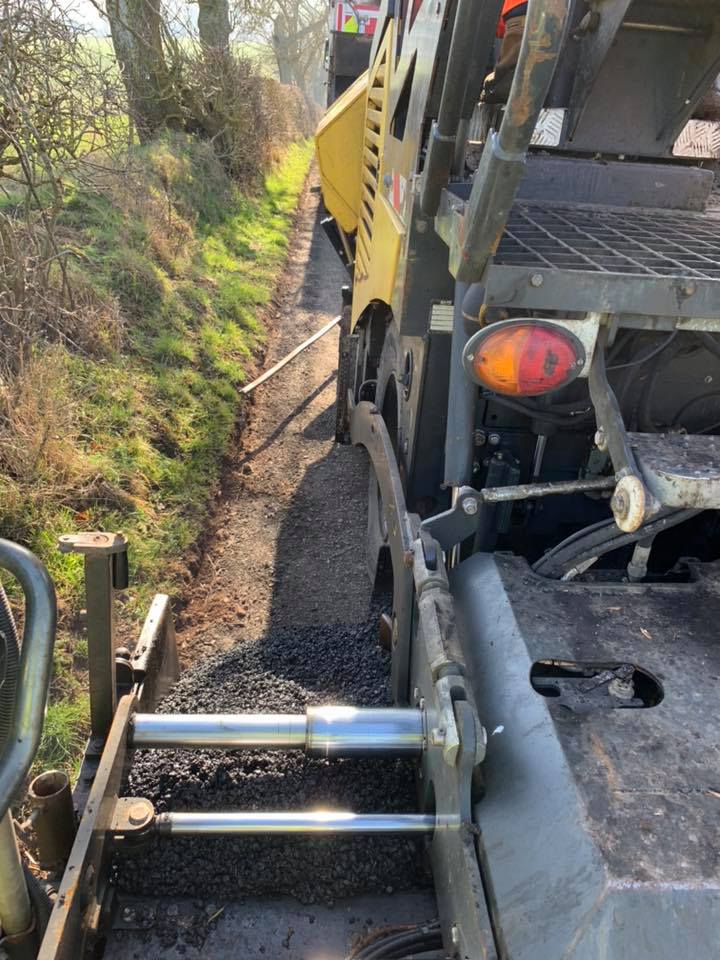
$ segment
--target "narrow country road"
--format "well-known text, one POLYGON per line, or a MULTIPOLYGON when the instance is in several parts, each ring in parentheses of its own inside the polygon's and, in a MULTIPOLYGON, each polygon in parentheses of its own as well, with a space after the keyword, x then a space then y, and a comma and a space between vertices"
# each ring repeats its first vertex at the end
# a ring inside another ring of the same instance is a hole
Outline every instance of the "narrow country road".
MULTIPOLYGON (((229 466, 215 524, 177 633, 183 662, 186 666, 213 651, 224 650, 245 639, 257 638, 276 628, 339 622, 357 623, 367 619, 370 589, 365 570, 364 539, 366 516, 367 465, 364 452, 334 444, 334 407, 338 333, 332 331, 254 392, 247 424, 229 466)), ((269 348, 263 364, 265 370, 335 315, 340 308, 340 288, 348 278, 320 227, 318 177, 313 170, 301 200, 285 272, 268 321, 269 348)))
MULTIPOLYGON (((337 331, 331 332, 256 391, 241 439, 230 461, 201 564, 179 622, 178 643, 186 671, 160 709, 176 713, 301 712, 308 703, 333 702, 374 706, 387 703, 387 660, 377 645, 365 559, 367 468, 365 452, 333 442, 337 331)), ((373 928, 431 919, 437 914, 421 844, 404 837, 336 837, 322 838, 157 838, 138 858, 116 864, 122 906, 106 960, 233 958, 304 960, 319 956, 339 960, 373 928)), ((330 808, 360 812, 409 812, 417 806, 412 770, 403 759, 346 759, 336 763, 297 752, 148 751, 135 754, 128 786, 131 795, 148 796, 158 809, 283 810, 330 808)), ((268 324, 268 352, 261 367, 268 368, 337 313, 344 272, 319 226, 319 199, 314 172, 301 201, 286 268, 268 324)))

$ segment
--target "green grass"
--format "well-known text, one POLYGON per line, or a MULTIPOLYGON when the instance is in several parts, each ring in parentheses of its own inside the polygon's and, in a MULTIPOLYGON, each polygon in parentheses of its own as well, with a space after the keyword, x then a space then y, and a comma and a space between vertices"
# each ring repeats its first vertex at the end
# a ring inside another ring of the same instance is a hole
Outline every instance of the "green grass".
POLYGON ((63 625, 58 641, 51 701, 36 769, 58 766, 74 769, 88 722, 84 650, 80 632, 71 629, 84 602, 81 558, 57 553, 57 536, 82 529, 123 530, 129 541, 131 584, 121 608, 121 635, 134 636, 155 591, 178 593, 183 555, 200 535, 239 411, 238 386, 247 380, 247 361, 264 336, 258 311, 270 298, 287 250, 292 215, 310 163, 311 147, 306 143, 292 145, 256 196, 244 196, 229 182, 207 148, 185 138, 173 138, 139 153, 147 177, 143 196, 115 199, 83 189, 70 196, 61 225, 73 233, 85 257, 72 268, 99 303, 118 303, 125 326, 120 348, 103 347, 99 355, 55 349, 54 358, 66 370, 73 427, 63 438, 61 462, 42 465, 46 473, 71 471, 73 482, 44 497, 30 496, 31 477, 24 484, 0 475, 0 527, 3 535, 26 543, 46 562, 56 582, 63 625), (170 219, 158 235, 158 224, 169 209, 170 219))

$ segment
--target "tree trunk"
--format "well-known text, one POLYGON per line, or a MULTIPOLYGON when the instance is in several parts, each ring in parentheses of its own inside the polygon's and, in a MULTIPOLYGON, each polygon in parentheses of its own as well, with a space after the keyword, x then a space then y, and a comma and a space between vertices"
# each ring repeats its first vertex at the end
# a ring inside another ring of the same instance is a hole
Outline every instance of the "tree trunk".
POLYGON ((230 31, 229 5, 227 0, 198 0, 198 30, 201 42, 204 47, 223 51, 229 49, 230 31))
POLYGON ((294 80, 292 38, 289 34, 285 18, 280 14, 275 19, 273 25, 272 42, 278 69, 279 81, 284 84, 292 84, 294 80))
POLYGON ((131 116, 135 123, 141 143, 148 141, 163 127, 182 129, 182 111, 174 84, 163 53, 161 0, 106 0, 106 7, 114 50, 120 67, 127 92, 131 116))

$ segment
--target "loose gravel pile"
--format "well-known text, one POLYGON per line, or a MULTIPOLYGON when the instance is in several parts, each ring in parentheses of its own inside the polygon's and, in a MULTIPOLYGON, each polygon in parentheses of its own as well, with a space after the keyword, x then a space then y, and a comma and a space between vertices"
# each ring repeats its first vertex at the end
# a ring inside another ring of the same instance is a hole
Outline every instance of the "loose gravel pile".
MULTIPOLYGON (((156 838, 138 854, 118 858, 115 876, 120 887, 135 895, 183 896, 228 899, 253 895, 290 894, 305 903, 332 901, 341 897, 416 887, 427 880, 423 865, 422 841, 400 837, 343 837, 315 838, 289 837, 189 838, 156 838)), ((347 759, 331 761, 305 757, 305 753, 138 750, 124 790, 125 795, 149 797, 158 811, 261 810, 301 810, 321 806, 367 813, 410 812, 417 808, 412 762, 404 760, 347 759)), ((388 657, 375 643, 375 624, 315 626, 269 636, 211 657, 183 675, 157 712, 165 713, 272 712, 302 713, 307 705, 335 703, 359 706, 381 706, 389 703, 388 657)))

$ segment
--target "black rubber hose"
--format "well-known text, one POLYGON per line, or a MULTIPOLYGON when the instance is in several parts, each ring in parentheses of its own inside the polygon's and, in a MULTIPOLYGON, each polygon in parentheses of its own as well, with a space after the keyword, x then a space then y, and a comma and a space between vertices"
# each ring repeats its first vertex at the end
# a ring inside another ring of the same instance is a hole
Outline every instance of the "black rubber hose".
POLYGON ((489 394, 483 393, 483 400, 491 401, 523 414, 531 419, 557 426, 567 427, 574 424, 586 424, 595 418, 592 408, 588 411, 580 410, 576 414, 555 412, 554 410, 528 404, 496 394, 489 394))
POLYGON ((412 951, 426 952, 443 948, 442 936, 439 930, 431 931, 414 931, 402 934, 397 934, 386 939, 382 942, 374 945, 374 949, 366 954, 360 954, 362 960, 397 960, 412 951))
POLYGON ((19 663, 19 641, 15 622, 4 589, 0 583, 0 746, 4 744, 10 732, 14 713, 19 663))
POLYGON ((558 545, 552 557, 548 553, 533 565, 533 570, 540 575, 552 579, 560 579, 568 570, 587 559, 601 556, 646 538, 652 537, 689 519, 697 514, 699 510, 675 510, 662 515, 640 527, 637 531, 623 534, 616 526, 614 520, 609 520, 601 527, 595 525, 590 531, 585 531, 587 535, 579 538, 575 535, 558 545))
POLYGON ((560 551, 568 549, 572 544, 596 531, 605 530, 616 524, 613 517, 609 517, 594 524, 578 530, 556 545, 549 550, 537 561, 534 567, 539 564, 556 556, 560 551))
POLYGON ((641 365, 651 360, 664 351, 669 344, 677 337, 677 330, 671 333, 661 344, 656 346, 644 355, 624 363, 610 365, 606 367, 606 372, 621 370, 641 365))
POLYGON ((654 391, 657 379, 664 369, 668 365, 677 357, 681 355, 690 355, 698 350, 699 346, 691 345, 689 349, 687 344, 676 340, 656 356, 651 363, 648 375, 638 402, 638 409, 637 414, 639 431, 649 433, 659 432, 660 428, 652 418, 652 404, 654 391))
POLYGON ((695 337, 702 345, 704 347, 718 358, 720 358, 720 344, 710 332, 695 331, 695 337))
POLYGON ((435 923, 431 925, 425 925, 408 930, 397 931, 375 939, 358 952, 353 952, 350 960, 401 960, 410 952, 419 948, 421 953, 442 948, 442 936, 439 925, 435 923))

